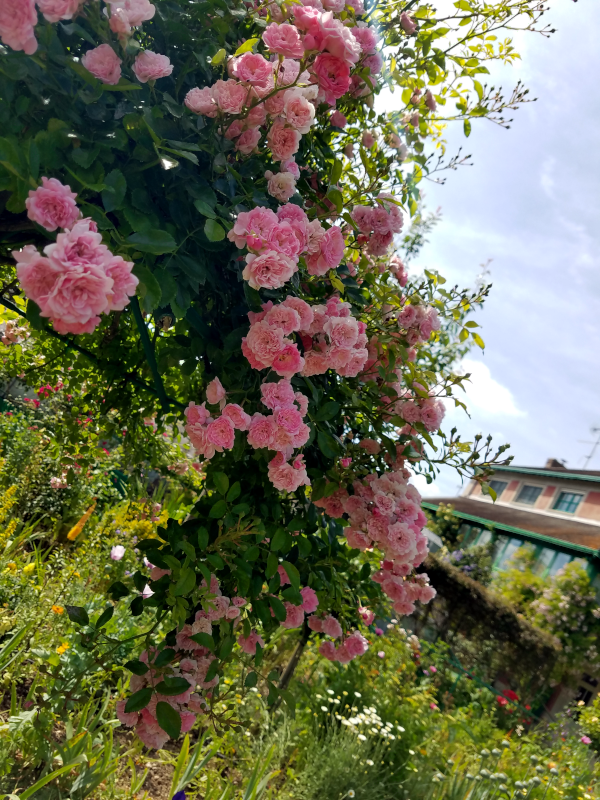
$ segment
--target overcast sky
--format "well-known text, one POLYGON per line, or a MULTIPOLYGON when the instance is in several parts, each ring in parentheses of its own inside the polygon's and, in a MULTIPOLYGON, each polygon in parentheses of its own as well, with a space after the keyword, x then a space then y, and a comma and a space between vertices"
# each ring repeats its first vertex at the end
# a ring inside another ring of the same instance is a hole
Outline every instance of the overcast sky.
MULTIPOLYGON (((484 310, 477 317, 486 346, 485 353, 472 351, 464 367, 474 375, 467 397, 472 419, 454 410, 446 418, 444 429, 456 424, 468 438, 478 432, 491 433, 498 442, 510 442, 516 465, 543 466, 548 457, 564 459, 571 468, 582 468, 591 446, 578 440, 591 440, 590 427, 600 427, 600 135, 600 96, 598 92, 600 5, 596 0, 557 0, 546 17, 558 31, 549 39, 533 34, 519 36, 517 49, 523 57, 518 66, 497 71, 490 82, 498 86, 498 76, 508 91, 520 77, 539 100, 519 109, 508 132, 484 120, 477 123, 467 141, 458 126, 448 132, 449 151, 463 145, 475 164, 449 173, 445 185, 423 184, 429 209, 441 208, 443 218, 419 257, 418 266, 435 268, 451 282, 471 286, 488 258, 492 291, 484 310)), ((446 470, 432 487, 416 482, 423 495, 454 496, 461 487, 454 473, 446 470)), ((600 470, 600 446, 588 468, 600 470)))

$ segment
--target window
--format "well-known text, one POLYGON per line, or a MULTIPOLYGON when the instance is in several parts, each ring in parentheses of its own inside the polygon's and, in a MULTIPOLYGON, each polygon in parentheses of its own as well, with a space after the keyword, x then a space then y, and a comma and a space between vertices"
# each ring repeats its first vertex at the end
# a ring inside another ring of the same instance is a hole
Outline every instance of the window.
POLYGON ((568 492, 561 492, 556 502, 553 507, 553 509, 569 513, 575 513, 576 510, 583 497, 583 494, 568 492))
POLYGON ((549 548, 542 548, 539 553, 534 568, 535 574, 545 577, 546 574, 555 556, 556 551, 549 548))
POLYGON ((531 505, 535 504, 542 491, 541 487, 529 485, 523 485, 516 499, 516 502, 531 505))
POLYGON ((515 553, 523 544, 521 540, 513 538, 507 544, 503 552, 500 553, 494 565, 495 568, 500 570, 506 567, 508 563, 515 553))
POLYGON ((557 552, 555 559, 551 566, 550 571, 550 575, 554 575, 567 564, 572 560, 571 556, 563 552, 557 552))
POLYGON ((503 481, 497 480, 491 480, 489 483, 490 488, 496 492, 497 498, 500 498, 503 492, 507 488, 508 483, 503 481))

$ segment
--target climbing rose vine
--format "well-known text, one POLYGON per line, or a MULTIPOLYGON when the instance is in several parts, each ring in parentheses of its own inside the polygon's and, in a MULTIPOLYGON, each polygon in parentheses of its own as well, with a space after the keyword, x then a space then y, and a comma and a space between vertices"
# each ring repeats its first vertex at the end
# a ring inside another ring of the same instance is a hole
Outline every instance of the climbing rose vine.
MULTIPOLYGON (((499 115, 504 103, 483 90, 475 77, 485 53, 461 67, 480 101, 476 110, 456 91, 440 50, 428 55, 438 21, 432 8, 368 7, 361 0, 243 3, 226 0, 152 5, 148 0, 5 0, 0 6, 0 190, 6 198, 0 218, 4 285, 0 301, 29 323, 7 327, 4 344, 19 344, 7 359, 8 369, 23 375, 22 359, 30 359, 44 382, 96 396, 96 422, 107 438, 118 435, 133 462, 152 460, 147 429, 183 436, 183 447, 206 477, 194 514, 139 542, 138 571, 109 588, 110 606, 80 637, 83 646, 101 653, 107 644, 104 627, 121 606, 150 620, 143 650, 123 666, 132 674, 127 696, 118 700, 118 717, 152 748, 190 729, 199 714, 219 725, 235 724, 234 715, 216 710, 229 691, 220 682, 226 661, 240 661, 246 689, 262 684, 270 702, 294 703, 285 683, 266 669, 270 639, 280 626, 318 638, 321 656, 344 664, 366 652, 377 613, 409 614, 436 594, 421 566, 428 553, 421 499, 411 480, 415 471, 433 476, 442 462, 484 482, 498 456, 480 438, 469 444, 440 431, 446 405, 463 381, 451 368, 472 342, 484 346, 468 316, 488 291, 448 289, 435 271, 411 280, 396 246, 413 256, 426 230, 417 183, 437 168, 423 147, 436 130, 436 109, 454 95, 462 104, 459 117, 499 115), (375 99, 384 84, 402 88, 397 112, 377 113, 375 99)), ((483 29, 458 9, 454 24, 474 38, 483 29)), ((80 624, 88 614, 75 608, 71 618, 80 624)))

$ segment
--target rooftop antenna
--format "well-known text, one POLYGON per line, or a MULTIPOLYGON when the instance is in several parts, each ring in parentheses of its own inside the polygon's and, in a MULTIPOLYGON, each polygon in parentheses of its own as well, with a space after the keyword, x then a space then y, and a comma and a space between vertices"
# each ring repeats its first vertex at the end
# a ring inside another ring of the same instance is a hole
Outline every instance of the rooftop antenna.
POLYGON ((585 457, 585 463, 583 468, 586 469, 589 463, 594 456, 597 448, 600 444, 600 427, 591 427, 590 430, 592 434, 597 434, 597 437, 595 441, 583 440, 578 440, 582 443, 590 444, 592 445, 592 449, 589 455, 585 457))

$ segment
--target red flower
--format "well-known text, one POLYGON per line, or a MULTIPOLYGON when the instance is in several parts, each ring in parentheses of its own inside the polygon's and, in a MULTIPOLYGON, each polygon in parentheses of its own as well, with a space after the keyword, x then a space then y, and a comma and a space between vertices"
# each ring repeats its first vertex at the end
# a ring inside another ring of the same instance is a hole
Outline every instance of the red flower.
POLYGON ((508 705, 508 700, 504 697, 500 695, 499 694, 496 698, 497 701, 500 706, 504 707, 508 705))

